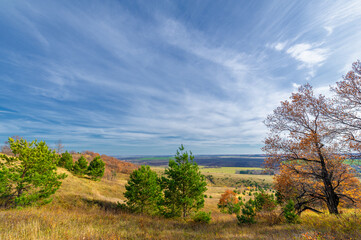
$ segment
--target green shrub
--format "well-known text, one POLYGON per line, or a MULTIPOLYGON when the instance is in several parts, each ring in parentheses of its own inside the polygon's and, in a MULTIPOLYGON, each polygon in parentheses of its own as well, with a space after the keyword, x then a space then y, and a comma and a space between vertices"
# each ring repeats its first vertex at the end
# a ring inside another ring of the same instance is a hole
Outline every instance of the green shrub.
POLYGON ((141 166, 139 169, 135 170, 131 173, 130 177, 125 187, 126 189, 124 195, 127 199, 126 204, 132 211, 137 212, 146 213, 154 215, 160 211, 160 203, 162 200, 162 190, 157 173, 151 170, 149 166, 141 166))
POLYGON ((250 201, 246 202, 242 210, 242 215, 237 215, 238 223, 239 224, 252 224, 256 222, 255 219, 256 214, 255 210, 254 203, 252 200, 248 200, 250 201))
POLYGON ((211 221, 211 212, 207 212, 209 213, 202 211, 197 212, 194 216, 192 217, 193 221, 197 222, 208 223, 211 221))
POLYGON ((59 159, 57 164, 59 167, 63 167, 68 170, 71 171, 73 167, 73 158, 71 154, 66 151, 65 153, 62 153, 60 159, 59 159))
POLYGON ((105 165, 104 161, 99 157, 101 156, 96 156, 90 163, 87 170, 87 174, 94 180, 96 180, 102 177, 103 177, 105 169, 105 165))
POLYGON ((278 191, 275 193, 276 199, 277 204, 282 204, 284 202, 284 198, 280 192, 278 191))
POLYGON ((276 202, 274 198, 273 194, 268 194, 264 192, 260 192, 260 193, 255 194, 254 205, 256 209, 257 212, 264 211, 271 211, 275 209, 276 207, 276 202))
POLYGON ((75 163, 73 167, 73 172, 76 174, 80 175, 84 175, 86 172, 88 168, 88 163, 84 156, 81 156, 75 163))
POLYGON ((0 154, 0 207, 8 208, 25 206, 35 204, 45 204, 50 202, 51 200, 50 196, 52 195, 58 190, 62 183, 60 180, 64 179, 66 175, 57 173, 56 161, 57 156, 54 151, 49 148, 44 141, 37 142, 37 141, 28 142, 24 139, 18 139, 16 140, 9 138, 10 149, 15 157, 2 154, 0 154))
POLYGON ((205 177, 201 172, 198 165, 194 160, 194 157, 191 152, 186 152, 183 145, 178 149, 174 158, 169 161, 168 169, 166 169, 162 178, 162 182, 164 189, 164 216, 175 217, 181 216, 185 218, 194 212, 204 207, 204 194, 207 189, 206 185, 207 185, 205 177))
POLYGON ((290 199, 283 209, 284 216, 287 222, 290 223, 298 223, 299 221, 299 217, 296 213, 294 206, 294 202, 291 200, 290 199))

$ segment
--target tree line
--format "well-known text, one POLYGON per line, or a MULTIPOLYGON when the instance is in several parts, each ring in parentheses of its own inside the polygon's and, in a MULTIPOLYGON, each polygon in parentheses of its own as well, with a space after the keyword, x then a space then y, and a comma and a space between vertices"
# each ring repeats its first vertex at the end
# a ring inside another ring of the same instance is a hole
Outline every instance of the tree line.
POLYGON ((74 162, 72 154, 71 154, 66 151, 66 152, 62 153, 58 161, 57 162, 57 166, 62 167, 68 170, 76 175, 81 176, 87 175, 88 176, 92 179, 94 180, 98 180, 99 178, 103 177, 105 169, 105 164, 103 160, 98 156, 94 157, 92 161, 88 164, 88 162, 84 156, 82 154, 80 157, 77 161, 74 162))
POLYGON ((36 204, 44 204, 52 201, 51 196, 58 190, 61 185, 61 180, 65 179, 67 175, 57 173, 57 167, 63 167, 75 174, 81 176, 87 175, 94 180, 101 178, 104 174, 105 165, 99 156, 95 157, 89 164, 82 155, 74 164, 71 153, 64 152, 61 156, 49 148, 43 140, 39 142, 36 140, 29 142, 22 138, 13 139, 9 137, 8 144, 9 148, 7 154, 0 154, 0 207, 9 208, 20 206, 24 206, 36 204))

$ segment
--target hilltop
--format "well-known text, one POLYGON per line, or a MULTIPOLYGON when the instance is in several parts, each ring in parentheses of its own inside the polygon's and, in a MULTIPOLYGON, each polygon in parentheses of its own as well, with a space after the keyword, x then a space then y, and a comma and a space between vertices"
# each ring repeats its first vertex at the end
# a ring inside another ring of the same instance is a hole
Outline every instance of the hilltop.
MULTIPOLYGON (((223 192, 228 189, 241 191, 248 191, 258 185, 272 183, 272 176, 235 174, 232 168, 202 168, 202 172, 207 176, 207 188, 204 211, 212 211, 212 220, 210 224, 203 224, 195 223, 191 220, 173 219, 168 219, 161 217, 154 217, 141 214, 133 214, 119 206, 126 200, 123 195, 128 178, 130 169, 138 166, 109 158, 103 158, 110 172, 118 169, 116 176, 112 177, 104 177, 99 181, 93 181, 87 178, 78 177, 62 168, 57 169, 59 173, 65 173, 69 176, 64 180, 62 186, 53 197, 53 202, 47 205, 39 207, 30 207, 22 209, 0 210, 0 239, 88 239, 225 239, 317 239, 336 239, 359 238, 361 230, 360 212, 352 211, 339 217, 309 213, 302 216, 302 224, 290 224, 272 222, 273 215, 254 225, 238 225, 235 215, 221 213, 217 208, 217 204, 223 192)), ((88 152, 83 154, 89 159, 93 158, 97 153, 88 152)), ((164 167, 152 168, 162 175, 164 167)), ((241 197, 249 198, 248 193, 241 197)))
POLYGON ((131 172, 139 167, 138 165, 133 163, 120 160, 114 157, 103 154, 101 155, 97 153, 90 151, 85 151, 81 153, 72 153, 73 158, 74 162, 80 158, 80 156, 84 156, 89 163, 94 157, 98 156, 102 157, 101 158, 105 163, 105 168, 104 177, 108 179, 114 177, 115 174, 121 173, 130 174, 131 172))

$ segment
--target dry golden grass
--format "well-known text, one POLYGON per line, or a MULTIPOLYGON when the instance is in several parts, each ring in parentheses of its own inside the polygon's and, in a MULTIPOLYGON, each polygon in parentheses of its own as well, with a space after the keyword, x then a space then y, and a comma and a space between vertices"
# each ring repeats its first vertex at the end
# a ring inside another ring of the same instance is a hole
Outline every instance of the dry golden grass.
POLYGON ((327 215, 318 215, 310 213, 303 215, 301 224, 290 225, 283 223, 276 225, 270 225, 271 221, 264 218, 254 225, 237 226, 236 216, 220 213, 216 206, 221 195, 229 186, 209 186, 206 194, 213 198, 206 198, 204 211, 212 211, 212 222, 208 224, 197 224, 189 220, 185 221, 180 219, 168 219, 137 214, 133 214, 116 208, 116 203, 124 200, 123 194, 128 175, 124 174, 118 175, 116 179, 112 181, 104 179, 95 182, 85 178, 79 178, 63 170, 58 170, 69 175, 64 181, 62 186, 56 194, 52 203, 41 207, 31 207, 23 209, 0 210, 0 240, 37 239, 132 239, 351 239, 361 239, 361 212, 348 211, 343 215, 339 217, 327 215))

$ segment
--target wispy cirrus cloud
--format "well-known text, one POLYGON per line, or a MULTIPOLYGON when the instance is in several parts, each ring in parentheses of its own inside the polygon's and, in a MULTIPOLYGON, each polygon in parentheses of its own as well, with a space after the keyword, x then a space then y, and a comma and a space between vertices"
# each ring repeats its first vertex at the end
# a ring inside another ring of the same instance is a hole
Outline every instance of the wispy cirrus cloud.
POLYGON ((0 140, 5 141, 8 136, 16 135, 47 140, 52 143, 61 138, 68 149, 82 150, 91 149, 99 152, 113 154, 172 154, 179 144, 183 143, 197 154, 218 153, 258 153, 267 130, 261 122, 275 107, 300 85, 309 81, 324 92, 361 53, 357 40, 361 36, 356 24, 360 19, 357 1, 351 1, 349 5, 341 2, 303 2, 285 3, 267 1, 255 3, 245 2, 229 2, 221 4, 215 1, 181 4, 177 2, 140 2, 96 1, 89 4, 69 1, 55 2, 34 1, 30 2, 13 1, 4 3, 0 11, 0 51, 2 57, 0 61, 0 114, 2 121, 0 128, 0 140))
POLYGON ((297 44, 292 46, 285 51, 292 57, 302 63, 301 67, 309 67, 318 66, 322 64, 327 58, 328 53, 329 55, 329 50, 325 48, 318 47, 314 47, 310 44, 306 43, 300 43, 302 44, 297 44))

